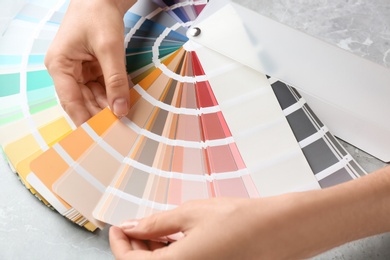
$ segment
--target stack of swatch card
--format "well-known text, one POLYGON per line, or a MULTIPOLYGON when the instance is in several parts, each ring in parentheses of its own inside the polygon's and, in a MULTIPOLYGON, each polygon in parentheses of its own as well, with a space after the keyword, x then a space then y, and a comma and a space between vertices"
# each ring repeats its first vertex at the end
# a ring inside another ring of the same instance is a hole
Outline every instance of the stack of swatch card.
POLYGON ((127 116, 118 120, 107 107, 77 129, 59 106, 52 81, 43 64, 44 55, 60 24, 69 1, 30 0, 8 24, 0 39, 0 142, 10 166, 17 174, 24 185, 36 196, 68 219, 92 231, 107 224, 116 225, 127 219, 141 218, 159 211, 172 209, 188 200, 218 197, 242 197, 251 198, 269 196, 290 192, 328 187, 366 174, 329 132, 294 88, 195 43, 189 40, 186 34, 192 23, 207 5, 205 0, 138 1, 124 16, 125 32, 126 62, 130 85, 131 110, 127 116))

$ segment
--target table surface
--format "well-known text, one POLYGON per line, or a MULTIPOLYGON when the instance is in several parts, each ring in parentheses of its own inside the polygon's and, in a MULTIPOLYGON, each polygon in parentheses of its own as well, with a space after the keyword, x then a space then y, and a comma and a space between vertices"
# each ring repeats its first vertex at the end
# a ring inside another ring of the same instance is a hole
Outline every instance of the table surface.
MULTIPOLYGON (((0 155, 0 259, 99 259, 113 259, 109 246, 107 229, 91 233, 77 226, 42 204, 25 189, 15 174, 11 172, 4 158, 0 155)), ((367 0, 352 0, 348 1, 330 0, 309 1, 295 0, 234 0, 237 2, 275 20, 331 43, 384 66, 390 67, 390 2, 386 0, 371 1, 367 0)), ((384 234, 346 244, 318 256, 312 259, 390 259, 390 234, 384 234)), ((341 142, 368 173, 386 164, 378 160, 346 143, 341 142)))

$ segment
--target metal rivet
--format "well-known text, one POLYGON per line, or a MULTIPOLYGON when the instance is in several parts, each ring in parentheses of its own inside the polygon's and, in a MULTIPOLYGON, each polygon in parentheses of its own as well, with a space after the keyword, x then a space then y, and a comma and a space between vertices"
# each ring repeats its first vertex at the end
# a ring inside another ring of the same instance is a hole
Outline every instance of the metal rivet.
POLYGON ((190 29, 189 34, 193 37, 199 36, 201 33, 201 29, 197 27, 194 27, 190 29))

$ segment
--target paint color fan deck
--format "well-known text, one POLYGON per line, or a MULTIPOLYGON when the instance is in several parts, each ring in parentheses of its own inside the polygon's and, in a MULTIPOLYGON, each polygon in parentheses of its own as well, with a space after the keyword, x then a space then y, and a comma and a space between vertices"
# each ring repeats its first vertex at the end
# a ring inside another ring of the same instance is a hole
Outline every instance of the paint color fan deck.
POLYGON ((0 39, 0 141, 10 165, 30 191, 65 217, 90 230, 104 227, 106 223, 116 225, 127 219, 141 218, 156 212, 174 208, 188 200, 218 197, 242 197, 251 198, 275 195, 293 191, 325 188, 366 174, 326 128, 294 88, 195 43, 186 38, 186 33, 203 9, 207 7, 207 1, 140 1, 125 14, 125 30, 126 64, 129 75, 131 106, 128 116, 118 119, 107 107, 77 129, 58 104, 52 80, 43 65, 43 57, 63 17, 68 1, 54 1, 48 8, 44 0, 27 3, 10 23, 7 30, 0 39), (21 46, 12 45, 16 38, 21 46), (28 40, 21 40, 25 34, 28 40))

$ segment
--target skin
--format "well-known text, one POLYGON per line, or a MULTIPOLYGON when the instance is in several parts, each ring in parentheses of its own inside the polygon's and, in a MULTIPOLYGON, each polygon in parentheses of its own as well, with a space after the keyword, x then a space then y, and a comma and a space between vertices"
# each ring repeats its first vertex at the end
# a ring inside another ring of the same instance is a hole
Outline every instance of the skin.
POLYGON ((61 105, 76 125, 80 125, 108 105, 119 118, 128 114, 129 104, 129 97, 128 80, 125 66, 124 47, 124 30, 123 17, 125 13, 136 1, 109 0, 72 0, 62 23, 45 57, 45 64, 53 80, 61 105))
POLYGON ((311 257, 342 244, 365 237, 390 231, 390 223, 388 219, 390 212, 390 166, 370 174, 362 178, 327 189, 294 193, 259 199, 234 199, 230 198, 212 199, 201 201, 192 201, 184 204, 173 210, 159 213, 137 221, 126 222, 120 227, 110 227, 110 241, 112 252, 117 259, 299 259, 311 257), (168 245, 156 242, 149 242, 181 231, 185 235, 177 241, 168 245))

